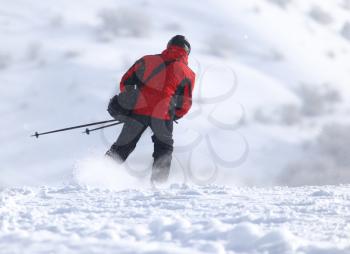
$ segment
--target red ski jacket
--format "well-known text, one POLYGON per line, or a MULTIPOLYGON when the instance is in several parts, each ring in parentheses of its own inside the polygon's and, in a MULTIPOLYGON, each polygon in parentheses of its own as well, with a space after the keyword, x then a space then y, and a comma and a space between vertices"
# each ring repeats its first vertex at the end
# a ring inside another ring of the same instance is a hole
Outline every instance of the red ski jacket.
POLYGON ((141 58, 124 74, 120 83, 120 90, 123 91, 128 86, 137 86, 140 91, 133 113, 141 115, 145 115, 164 120, 179 119, 187 113, 191 107, 192 103, 192 93, 195 81, 195 74, 188 66, 188 56, 186 52, 183 48, 176 46, 171 46, 160 54, 154 55, 148 55, 141 58))

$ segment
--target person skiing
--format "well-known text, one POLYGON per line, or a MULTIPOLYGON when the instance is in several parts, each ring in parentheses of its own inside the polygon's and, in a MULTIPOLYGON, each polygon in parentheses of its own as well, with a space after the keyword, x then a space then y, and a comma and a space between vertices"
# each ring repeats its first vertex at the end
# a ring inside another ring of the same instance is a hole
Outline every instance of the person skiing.
POLYGON ((117 140, 105 154, 118 162, 124 162, 135 148, 143 132, 150 126, 153 133, 152 140, 154 144, 152 173, 151 176, 151 182, 162 183, 167 181, 169 175, 172 157, 173 147, 173 122, 183 117, 190 110, 192 103, 192 92, 194 88, 195 80, 195 73, 188 67, 188 57, 191 50, 191 46, 187 39, 182 35, 177 35, 169 40, 167 47, 161 54, 151 55, 147 55, 137 60, 123 76, 120 83, 120 89, 121 93, 128 90, 136 89, 138 93, 135 105, 132 109, 131 113, 124 121, 124 125, 120 134, 117 140))

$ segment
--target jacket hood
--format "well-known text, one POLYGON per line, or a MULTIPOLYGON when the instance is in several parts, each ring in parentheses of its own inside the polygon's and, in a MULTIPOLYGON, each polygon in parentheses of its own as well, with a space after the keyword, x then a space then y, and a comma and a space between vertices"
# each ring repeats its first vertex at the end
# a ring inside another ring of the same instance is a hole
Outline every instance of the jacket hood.
POLYGON ((188 55, 185 49, 182 48, 177 46, 170 46, 162 52, 162 56, 165 60, 166 61, 170 61, 175 60, 180 61, 187 65, 188 63, 188 55))

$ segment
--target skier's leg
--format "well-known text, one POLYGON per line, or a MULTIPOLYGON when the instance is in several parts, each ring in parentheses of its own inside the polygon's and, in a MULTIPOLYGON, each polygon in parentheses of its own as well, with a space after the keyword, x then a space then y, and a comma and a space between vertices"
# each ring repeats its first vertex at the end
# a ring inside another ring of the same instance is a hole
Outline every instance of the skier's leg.
POLYGON ((142 118, 135 117, 131 118, 130 116, 126 121, 120 134, 117 140, 111 147, 107 152, 106 155, 119 162, 125 161, 132 151, 135 149, 136 145, 147 126, 142 120, 142 118))
POLYGON ((165 182, 168 178, 171 164, 173 148, 173 143, 174 143, 172 135, 173 131, 173 121, 169 120, 152 119, 151 123, 151 127, 154 134, 152 137, 152 140, 154 144, 154 149, 153 156, 154 160, 151 179, 152 182, 165 182))

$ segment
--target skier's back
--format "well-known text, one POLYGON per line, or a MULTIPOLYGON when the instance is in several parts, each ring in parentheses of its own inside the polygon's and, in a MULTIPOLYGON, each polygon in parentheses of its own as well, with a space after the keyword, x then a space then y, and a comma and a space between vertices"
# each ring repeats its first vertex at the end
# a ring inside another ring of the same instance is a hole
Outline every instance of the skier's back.
POLYGON ((125 161, 129 155, 134 149, 144 130, 150 127, 153 132, 152 140, 154 144, 154 149, 153 156, 154 160, 151 181, 162 182, 167 180, 170 168, 173 148, 173 121, 183 117, 190 109, 192 102, 192 91, 194 87, 195 78, 195 74, 188 66, 188 58, 191 48, 189 43, 184 36, 176 35, 168 42, 167 49, 160 54, 156 55, 147 55, 138 60, 124 75, 120 83, 120 92, 137 87, 139 91, 138 97, 134 108, 130 117, 127 118, 121 133, 117 140, 106 154, 119 161, 125 161))

